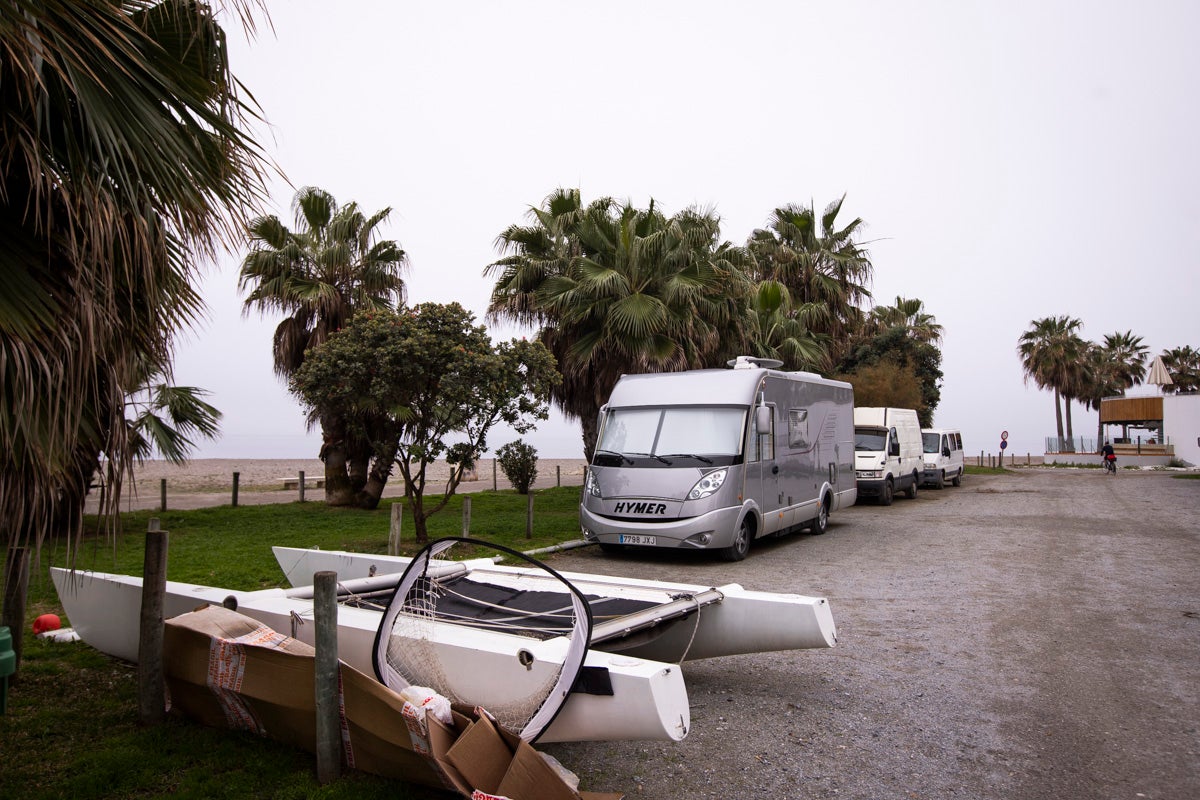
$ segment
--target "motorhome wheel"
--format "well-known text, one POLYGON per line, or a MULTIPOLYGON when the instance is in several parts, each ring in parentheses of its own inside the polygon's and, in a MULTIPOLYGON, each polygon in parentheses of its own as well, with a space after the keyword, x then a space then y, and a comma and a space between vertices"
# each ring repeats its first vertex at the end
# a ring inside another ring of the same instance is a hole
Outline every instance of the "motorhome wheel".
POLYGON ((829 505, 828 500, 823 499, 819 506, 818 514, 812 521, 810 528, 811 533, 818 535, 825 533, 828 527, 829 511, 829 505))
POLYGON ((727 561, 742 561, 748 553, 751 539, 751 528, 748 515, 739 525, 733 541, 730 546, 719 551, 720 559, 727 561))

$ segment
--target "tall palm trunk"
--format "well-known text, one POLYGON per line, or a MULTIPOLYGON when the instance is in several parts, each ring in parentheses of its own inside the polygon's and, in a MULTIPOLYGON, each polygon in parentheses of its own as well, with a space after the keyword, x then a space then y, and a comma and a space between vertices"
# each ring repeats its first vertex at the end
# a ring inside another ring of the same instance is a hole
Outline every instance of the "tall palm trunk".
POLYGON ((1065 410, 1066 431, 1067 441, 1063 449, 1068 452, 1075 452, 1075 447, 1073 437, 1073 431, 1071 409, 1072 398, 1065 396, 1063 398, 1065 410))
POLYGON ((348 474, 349 456, 347 447, 344 421, 335 415, 322 415, 320 422, 323 434, 323 443, 320 454, 325 466, 325 493, 327 505, 336 506, 354 505, 355 491, 348 474))
POLYGON ((1063 416, 1060 399, 1060 394, 1058 389, 1054 389, 1054 399, 1056 416, 1057 434, 1060 448, 1064 439, 1064 431, 1063 416))

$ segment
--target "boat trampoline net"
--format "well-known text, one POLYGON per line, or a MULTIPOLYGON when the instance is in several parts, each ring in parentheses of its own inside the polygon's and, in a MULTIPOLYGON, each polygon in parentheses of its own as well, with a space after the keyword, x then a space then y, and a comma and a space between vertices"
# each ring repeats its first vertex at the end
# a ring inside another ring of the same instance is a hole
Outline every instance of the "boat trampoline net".
POLYGON ((591 634, 591 613, 582 594, 551 569, 521 554, 515 554, 537 569, 526 575, 478 577, 451 561, 456 546, 482 543, 454 538, 433 543, 412 560, 384 614, 376 641, 375 662, 380 681, 397 691, 409 685, 428 687, 458 704, 484 707, 500 724, 532 742, 544 730, 565 701, 582 666, 591 634))

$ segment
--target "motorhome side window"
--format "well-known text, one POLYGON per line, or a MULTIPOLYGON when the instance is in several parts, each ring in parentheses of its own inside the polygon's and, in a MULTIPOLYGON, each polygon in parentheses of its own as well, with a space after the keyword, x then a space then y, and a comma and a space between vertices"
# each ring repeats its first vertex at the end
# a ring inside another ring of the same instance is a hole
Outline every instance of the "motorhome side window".
POLYGON ((808 447, 809 438, 808 433, 808 409, 790 409, 788 419, 788 443, 790 448, 799 449, 808 447))

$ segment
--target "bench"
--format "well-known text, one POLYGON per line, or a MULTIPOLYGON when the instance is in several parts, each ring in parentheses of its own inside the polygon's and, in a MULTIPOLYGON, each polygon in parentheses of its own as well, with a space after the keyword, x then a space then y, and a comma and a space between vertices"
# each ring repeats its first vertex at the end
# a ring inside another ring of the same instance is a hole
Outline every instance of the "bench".
MULTIPOLYGON (((325 478, 310 478, 306 476, 305 481, 305 486, 306 490, 311 488, 320 489, 324 488, 325 482, 325 478)), ((283 489, 288 490, 299 490, 299 477, 283 478, 283 489)))

